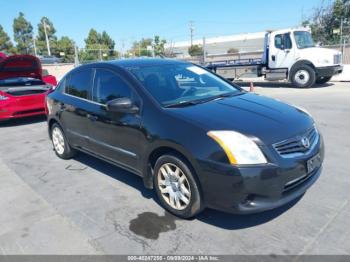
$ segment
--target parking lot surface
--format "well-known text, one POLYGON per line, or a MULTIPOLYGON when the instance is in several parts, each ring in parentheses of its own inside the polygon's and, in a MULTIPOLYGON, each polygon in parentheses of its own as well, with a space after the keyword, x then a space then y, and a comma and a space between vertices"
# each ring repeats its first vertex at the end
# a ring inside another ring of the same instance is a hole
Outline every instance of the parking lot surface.
POLYGON ((45 119, 41 117, 13 121, 6 124, 0 124, 0 224, 0 254, 270 254, 282 255, 287 254, 350 254, 350 169, 349 165, 350 145, 350 83, 332 83, 316 88, 302 90, 291 88, 283 84, 273 85, 264 83, 254 91, 307 109, 314 117, 320 130, 324 136, 326 148, 326 156, 322 175, 316 183, 303 197, 284 207, 259 214, 239 216, 207 209, 193 220, 181 220, 167 213, 159 205, 153 192, 143 187, 142 179, 123 170, 84 154, 80 154, 73 160, 64 161, 56 157, 48 137, 45 119))

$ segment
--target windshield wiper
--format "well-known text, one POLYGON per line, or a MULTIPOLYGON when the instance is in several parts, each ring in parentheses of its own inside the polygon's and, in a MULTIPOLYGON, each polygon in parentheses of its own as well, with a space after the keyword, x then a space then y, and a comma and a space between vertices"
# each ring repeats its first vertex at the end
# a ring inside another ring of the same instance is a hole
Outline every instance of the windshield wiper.
POLYGON ((165 106, 166 108, 181 107, 192 105, 195 105, 212 101, 217 99, 229 97, 239 95, 243 93, 239 92, 228 92, 230 93, 226 93, 222 94, 207 98, 200 99, 187 101, 183 101, 166 105, 165 106))
MULTIPOLYGON (((204 102, 204 99, 197 99, 199 100, 183 101, 179 102, 166 105, 163 107, 170 108, 179 107, 183 107, 191 105, 194 105, 207 102, 207 98, 204 102)), ((209 102, 211 100, 210 98, 209 102)))

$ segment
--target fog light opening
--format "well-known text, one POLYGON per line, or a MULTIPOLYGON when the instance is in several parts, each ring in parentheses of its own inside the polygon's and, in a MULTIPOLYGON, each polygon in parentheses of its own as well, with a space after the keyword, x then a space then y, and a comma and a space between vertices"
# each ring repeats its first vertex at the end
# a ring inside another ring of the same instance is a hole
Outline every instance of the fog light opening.
POLYGON ((247 196, 241 203, 245 206, 253 206, 254 204, 255 195, 253 194, 251 194, 247 196))

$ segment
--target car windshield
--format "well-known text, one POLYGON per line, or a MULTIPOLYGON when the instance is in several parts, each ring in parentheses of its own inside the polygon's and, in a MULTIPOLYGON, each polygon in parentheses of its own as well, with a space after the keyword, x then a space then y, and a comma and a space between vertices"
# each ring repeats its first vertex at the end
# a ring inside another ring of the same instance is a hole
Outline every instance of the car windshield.
POLYGON ((226 82, 215 75, 200 67, 190 64, 173 64, 169 65, 135 67, 127 68, 143 85, 151 94, 155 99, 165 107, 169 107, 181 105, 186 105, 204 102, 226 96, 236 95, 241 93, 240 89, 226 82))
POLYGON ((297 45, 299 49, 310 48, 310 47, 314 47, 315 45, 313 41, 312 37, 310 33, 306 31, 295 31, 294 34, 295 40, 297 45))
POLYGON ((12 77, 14 78, 9 78, 0 80, 0 86, 5 87, 26 86, 41 85, 42 85, 46 84, 45 83, 39 79, 26 77, 12 77))

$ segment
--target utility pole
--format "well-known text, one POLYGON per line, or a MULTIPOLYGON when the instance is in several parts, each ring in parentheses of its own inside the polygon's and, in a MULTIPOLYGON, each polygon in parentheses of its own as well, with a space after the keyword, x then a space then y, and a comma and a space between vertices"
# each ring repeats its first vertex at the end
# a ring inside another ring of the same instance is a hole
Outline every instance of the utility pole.
POLYGON ((125 43, 125 39, 121 39, 121 45, 122 49, 121 52, 121 56, 122 58, 125 57, 124 54, 125 43))
POLYGON ((44 30, 46 42, 47 47, 48 55, 51 56, 50 45, 47 32, 46 18, 44 18, 43 21, 44 30))
POLYGON ((203 59, 202 63, 203 61, 203 66, 205 66, 206 62, 206 39, 207 38, 203 37, 203 59))
POLYGON ((79 64, 78 49, 76 45, 74 43, 74 54, 75 52, 74 61, 75 66, 76 68, 79 64))
POLYGON ((36 57, 37 55, 37 51, 35 38, 33 35, 33 41, 34 53, 36 57))
POLYGON ((102 60, 102 54, 101 45, 99 45, 99 56, 101 62, 102 60))
POLYGON ((189 25, 190 31, 190 40, 191 46, 193 46, 193 42, 194 30, 194 22, 192 21, 191 20, 189 25))
POLYGON ((341 18, 340 25, 340 50, 342 53, 343 55, 342 45, 343 43, 342 39, 343 41, 343 18, 341 18))

